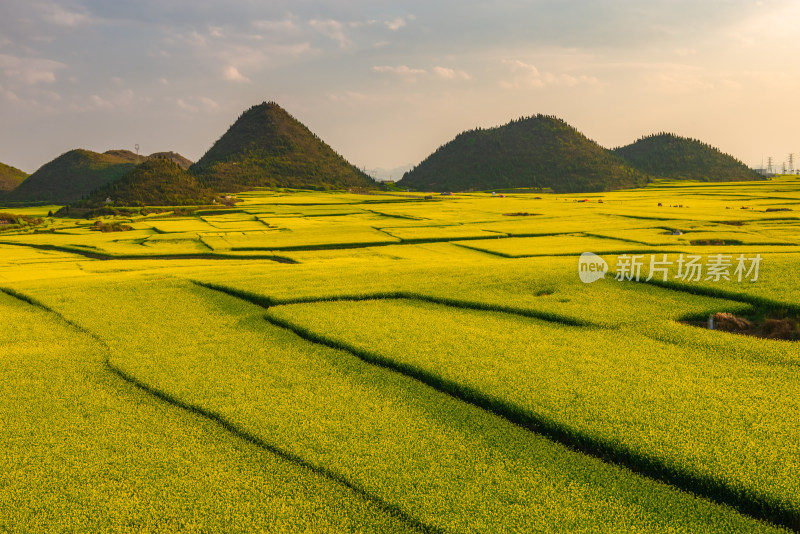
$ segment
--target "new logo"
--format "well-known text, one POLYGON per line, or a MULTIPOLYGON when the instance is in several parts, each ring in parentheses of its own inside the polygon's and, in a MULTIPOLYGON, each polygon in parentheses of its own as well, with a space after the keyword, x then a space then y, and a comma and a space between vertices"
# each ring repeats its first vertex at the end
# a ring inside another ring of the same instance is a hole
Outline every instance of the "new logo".
POLYGON ((579 274, 581 281, 588 284, 596 281, 604 277, 609 268, 607 262, 599 256, 590 252, 585 252, 581 254, 579 261, 579 274))

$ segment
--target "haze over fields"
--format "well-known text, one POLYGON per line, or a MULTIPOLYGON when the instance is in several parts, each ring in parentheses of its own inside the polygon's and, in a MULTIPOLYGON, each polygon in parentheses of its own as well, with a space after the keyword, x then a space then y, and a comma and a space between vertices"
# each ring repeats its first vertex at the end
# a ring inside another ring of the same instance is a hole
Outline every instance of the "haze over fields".
POLYGON ((800 150, 799 107, 791 105, 800 87, 800 70, 794 67, 800 5, 790 0, 734 0, 723 2, 613 0, 601 3, 585 0, 514 2, 307 2, 271 1, 268 5, 241 0, 201 4, 166 0, 123 3, 94 0, 4 1, 0 11, 0 161, 30 174, 55 156, 80 146, 100 153, 114 146, 147 154, 168 148, 196 162, 237 114, 255 102, 275 99, 357 168, 393 168, 420 163, 435 148, 468 128, 497 126, 517 117, 541 114, 558 116, 604 147, 621 146, 650 133, 665 131, 699 139, 756 167, 772 155, 776 167, 800 150))

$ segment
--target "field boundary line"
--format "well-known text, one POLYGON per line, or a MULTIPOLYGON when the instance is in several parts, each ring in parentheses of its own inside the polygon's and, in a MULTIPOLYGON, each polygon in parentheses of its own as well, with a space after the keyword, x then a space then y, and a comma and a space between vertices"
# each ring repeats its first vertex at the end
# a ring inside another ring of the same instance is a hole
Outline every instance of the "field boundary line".
MULTIPOLYGON (((486 249, 479 248, 461 243, 453 242, 450 244, 474 251, 488 254, 494 256, 510 259, 517 259, 547 257, 579 257, 584 252, 568 252, 514 255, 486 249)), ((652 247, 645 250, 641 248, 633 249, 623 249, 599 253, 598 255, 616 255, 640 253, 678 253, 681 251, 670 251, 654 249, 652 247)))
POLYGON ((76 330, 90 337, 97 342, 107 350, 110 351, 109 345, 102 339, 92 332, 75 322, 69 319, 59 312, 53 309, 34 298, 26 294, 8 287, 0 286, 0 292, 25 303, 32 306, 54 315, 66 324, 76 330))
POLYGON ((447 530, 424 523, 410 515, 397 505, 389 503, 341 475, 323 466, 314 465, 296 454, 272 444, 252 433, 239 427, 222 415, 198 405, 186 402, 175 396, 152 386, 144 382, 115 364, 107 358, 105 364, 109 371, 121 379, 164 402, 194 414, 199 415, 217 424, 231 434, 294 465, 300 467, 349 489, 364 500, 375 505, 382 511, 404 522, 418 532, 437 534, 447 534, 447 530))
POLYGON ((190 281, 195 284, 204 288, 224 293, 267 309, 274 306, 323 302, 349 301, 386 300, 409 300, 427 302, 453 308, 501 313, 542 320, 567 326, 591 328, 603 328, 600 324, 553 312, 531 310, 496 304, 485 303, 440 297, 419 293, 403 291, 394 291, 332 296, 326 297, 302 297, 291 299, 277 299, 218 284, 194 280, 190 281))
MULTIPOLYGON (((364 500, 375 505, 382 511, 404 522, 418 532, 437 534, 447 534, 447 530, 426 524, 410 515, 397 505, 389 503, 339 474, 323 466, 314 465, 298 455, 282 449, 239 427, 220 414, 197 405, 188 403, 175 396, 147 384, 111 361, 107 354, 103 361, 105 368, 112 374, 146 393, 183 410, 203 417, 217 424, 233 435, 288 462, 341 485, 350 490, 364 500)), ((95 334, 32 297, 10 288, 0 286, 0 292, 20 301, 53 315, 73 328, 97 341, 110 352, 110 346, 95 334)))
POLYGON ((464 385, 413 365, 400 362, 317 333, 307 328, 274 316, 268 312, 264 319, 269 323, 285 329, 309 342, 345 352, 365 362, 388 370, 418 381, 442 393, 483 410, 574 451, 626 469, 643 477, 669 485, 676 489, 724 506, 728 506, 749 517, 800 532, 800 514, 789 506, 757 491, 732 487, 725 482, 670 465, 659 458, 641 453, 598 436, 592 436, 546 417, 529 411, 495 396, 481 392, 473 387, 464 385))
POLYGON ((744 294, 734 291, 701 286, 690 286, 671 281, 665 281, 653 279, 649 281, 640 281, 639 283, 649 284, 664 289, 693 295, 724 299, 751 306, 758 312, 783 311, 790 313, 800 314, 800 305, 783 302, 765 297, 744 294))
MULTIPOLYGON (((729 506, 747 516, 800 532, 800 513, 789 505, 757 491, 734 487, 722 481, 673 466, 662 460, 596 436, 591 436, 498 398, 412 365, 401 363, 389 358, 322 335, 271 314, 269 308, 275 306, 330 301, 354 301, 375 299, 365 296, 279 300, 219 285, 192 281, 199 285, 252 303, 266 309, 265 321, 273 325, 286 329, 306 341, 346 352, 367 363, 381 367, 416 380, 440 392, 484 410, 570 449, 627 469, 642 476, 667 484, 678 489, 719 504, 729 506)), ((383 293, 383 298, 415 298, 409 294, 402 292, 383 293)), ((442 304, 435 299, 422 296, 421 300, 442 304)))
MULTIPOLYGON (((110 260, 196 260, 266 260, 289 264, 298 264, 299 262, 290 258, 274 255, 269 256, 210 254, 206 253, 200 254, 150 255, 119 255, 107 254, 63 246, 40 244, 21 243, 0 241, 0 245, 18 246, 50 251, 60 252, 79 255, 92 259, 105 261, 110 260)), ((257 250, 275 250, 273 249, 253 249, 257 250)))

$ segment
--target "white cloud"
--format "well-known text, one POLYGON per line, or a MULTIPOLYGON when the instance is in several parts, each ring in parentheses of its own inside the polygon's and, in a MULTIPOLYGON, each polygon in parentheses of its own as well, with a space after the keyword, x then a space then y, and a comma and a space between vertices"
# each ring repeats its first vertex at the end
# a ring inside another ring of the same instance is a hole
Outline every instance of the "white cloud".
POLYGON ((85 12, 81 12, 71 11, 55 3, 46 3, 39 6, 44 19, 54 25, 66 27, 75 27, 89 23, 92 21, 91 15, 85 12))
POLYGON ((250 79, 242 75, 236 67, 230 64, 225 70, 223 76, 225 80, 236 82, 249 82, 250 79))
POLYGON ((0 95, 6 100, 12 102, 18 102, 19 98, 13 91, 5 89, 1 84, 0 87, 0 95))
POLYGON ((201 111, 206 112, 212 112, 218 110, 220 107, 216 101, 208 97, 202 96, 193 96, 186 99, 182 98, 176 98, 175 103, 179 109, 191 113, 196 113, 201 111))
POLYGON ((343 24, 335 20, 331 19, 324 20, 312 19, 309 23, 312 28, 329 38, 337 42, 340 48, 345 49, 352 46, 352 42, 345 33, 343 24))
POLYGON ((286 19, 280 20, 257 20, 252 23, 253 27, 260 31, 264 31, 271 35, 280 34, 284 35, 291 34, 296 34, 301 30, 297 25, 293 16, 289 15, 286 19))
POLYGON ((56 79, 56 71, 63 69, 66 65, 56 61, 38 58, 23 58, 4 54, 0 54, 0 70, 6 78, 13 83, 27 85, 34 85, 40 83, 53 83, 56 79))
POLYGON ((185 111, 194 112, 200 111, 198 107, 187 102, 182 98, 178 98, 176 101, 177 106, 181 109, 185 111))
POLYGON ((565 73, 558 74, 550 72, 542 72, 534 65, 518 60, 503 60, 502 63, 508 65, 512 74, 515 75, 510 79, 506 79, 499 82, 500 86, 507 89, 543 88, 550 86, 562 86, 571 87, 579 85, 599 85, 599 81, 596 77, 587 75, 576 75, 565 73))
POLYGON ((205 109, 209 111, 219 109, 219 104, 215 101, 208 97, 200 96, 202 97, 198 97, 198 101, 202 104, 205 109))
POLYGON ((407 24, 405 18, 397 18, 393 20, 385 22, 386 27, 392 31, 396 31, 403 27, 407 24))
POLYGON ((526 63, 519 60, 503 60, 503 63, 511 66, 512 72, 525 72, 531 75, 536 77, 540 76, 539 70, 535 66, 531 64, 526 63))
POLYGON ((418 77, 426 75, 427 71, 423 69, 412 68, 405 65, 398 66, 373 66, 372 71, 376 73, 393 75, 401 78, 407 81, 416 81, 418 77))
POLYGON ((433 68, 433 72, 437 77, 448 80, 470 80, 471 76, 467 73, 463 71, 439 66, 433 68))
POLYGON ((141 110, 143 106, 149 105, 152 101, 150 98, 137 97, 134 91, 130 89, 126 89, 114 93, 110 93, 102 95, 97 93, 91 94, 87 97, 82 95, 72 99, 68 107, 70 111, 81 113, 103 112, 112 111, 116 112, 136 110, 141 110))

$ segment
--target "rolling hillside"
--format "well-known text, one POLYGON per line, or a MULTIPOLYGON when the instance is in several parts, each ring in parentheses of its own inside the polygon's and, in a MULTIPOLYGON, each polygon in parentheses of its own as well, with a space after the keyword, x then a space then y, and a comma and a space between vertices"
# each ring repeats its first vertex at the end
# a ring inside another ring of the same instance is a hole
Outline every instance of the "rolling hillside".
POLYGON ((504 126, 488 129, 476 129, 462 133, 439 149, 410 171, 398 182, 399 186, 418 190, 459 191, 513 188, 551 188, 556 192, 581 192, 604 191, 642 186, 649 180, 645 174, 632 168, 624 161, 589 139, 562 120, 551 116, 538 115, 513 121, 504 126))
POLYGON ((177 153, 170 151, 168 152, 159 152, 151 154, 147 157, 150 159, 165 159, 171 161, 179 166, 182 170, 188 170, 194 162, 177 153))
POLYGON ((60 204, 65 204, 74 202, 103 186, 119 179, 136 165, 125 158, 112 154, 101 154, 81 149, 76 149, 63 154, 40 168, 7 196, 8 200, 23 202, 45 201, 60 204))
POLYGON ((0 164, 0 192, 11 191, 20 185, 28 176, 28 174, 14 167, 1 163, 0 164))
POLYGON ((759 180, 764 178, 740 161, 729 155, 723 153, 718 149, 695 139, 681 137, 668 133, 662 133, 644 137, 632 144, 615 149, 613 152, 627 161, 632 166, 647 174, 666 178, 707 181, 732 181, 759 180))
POLYGON ((376 186, 374 181, 338 154, 308 129, 275 103, 271 102, 254 106, 244 113, 190 170, 212 189, 219 191, 233 192, 259 187, 277 187, 323 189, 368 188, 376 186))
POLYGON ((94 207, 103 206, 108 198, 117 206, 175 206, 211 204, 215 196, 213 192, 199 183, 196 177, 181 168, 177 163, 165 158, 152 157, 129 172, 118 180, 99 189, 83 202, 79 202, 77 206, 94 207))

